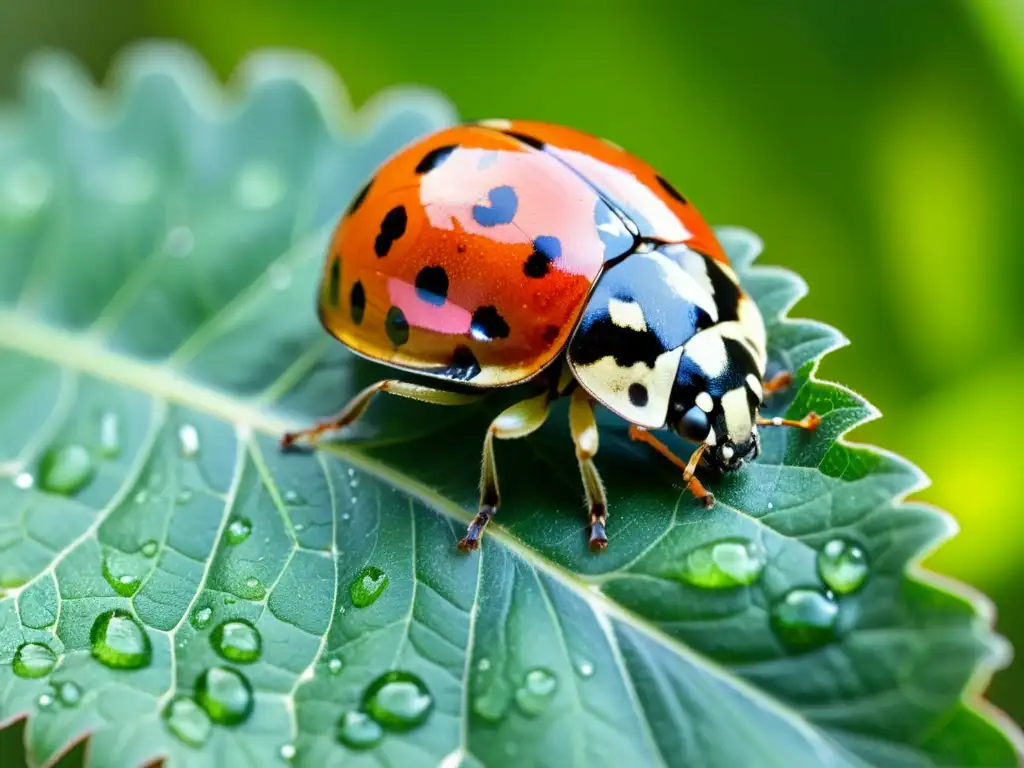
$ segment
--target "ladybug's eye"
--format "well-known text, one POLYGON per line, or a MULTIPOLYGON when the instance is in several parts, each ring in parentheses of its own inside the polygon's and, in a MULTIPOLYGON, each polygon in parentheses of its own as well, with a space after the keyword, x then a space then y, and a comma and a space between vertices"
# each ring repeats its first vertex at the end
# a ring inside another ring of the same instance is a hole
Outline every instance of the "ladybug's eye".
POLYGON ((677 430, 680 435, 689 440, 695 442, 701 442, 706 439, 710 431, 710 424, 706 413, 699 406, 694 406, 688 410, 678 422, 677 430))

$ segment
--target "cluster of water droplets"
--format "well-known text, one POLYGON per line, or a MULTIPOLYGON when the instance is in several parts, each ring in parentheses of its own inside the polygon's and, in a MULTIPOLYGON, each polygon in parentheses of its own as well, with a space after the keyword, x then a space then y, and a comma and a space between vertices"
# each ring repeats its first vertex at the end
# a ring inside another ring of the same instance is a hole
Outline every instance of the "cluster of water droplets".
POLYGON ((359 708, 345 712, 337 722, 336 735, 339 742, 353 750, 364 750, 372 748, 380 743, 388 732, 401 733, 416 729, 426 722, 434 708, 434 698, 421 678, 407 671, 395 670, 379 676, 365 688, 359 708))

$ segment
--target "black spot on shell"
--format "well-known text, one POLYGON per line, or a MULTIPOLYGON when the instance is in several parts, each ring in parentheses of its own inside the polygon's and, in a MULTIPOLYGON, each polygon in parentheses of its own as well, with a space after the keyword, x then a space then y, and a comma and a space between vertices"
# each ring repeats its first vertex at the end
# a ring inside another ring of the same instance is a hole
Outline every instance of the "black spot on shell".
POLYGON ((552 324, 546 326, 542 334, 543 340, 549 344, 554 342, 558 337, 561 331, 560 327, 552 324))
POLYGON ((331 306, 337 307, 339 299, 340 267, 340 259, 336 257, 332 260, 329 272, 329 278, 327 292, 327 298, 331 306))
POLYGON ((417 295, 424 301, 437 306, 441 306, 445 303, 449 287, 449 279, 445 270, 439 266, 429 266, 421 269, 417 275, 415 282, 417 295))
POLYGON ((647 405, 648 399, 648 390, 643 384, 637 383, 631 383, 628 389, 628 396, 631 403, 637 407, 643 407, 647 405))
POLYGON ((549 271, 551 262, 561 256, 561 245, 559 239, 553 236, 542 235, 533 240, 534 251, 524 263, 524 274, 529 277, 536 278, 544 277, 549 271))
POLYGON ((400 346, 406 343, 409 338, 409 327, 407 319, 401 309, 393 305, 388 311, 385 320, 385 330, 388 337, 395 346, 400 346))
POLYGON ((356 281, 353 285, 350 294, 350 309, 352 321, 357 325, 361 324, 365 311, 366 298, 364 289, 360 281, 356 281))
POLYGON ((545 143, 539 139, 522 133, 511 131, 505 131, 506 135, 510 136, 527 145, 539 150, 543 150, 545 146, 545 143))
POLYGON ((489 341, 501 338, 506 338, 509 334, 509 326, 494 306, 483 306, 476 309, 473 315, 470 329, 473 337, 479 341, 489 341))
POLYGON ((444 162, 452 152, 456 149, 456 145, 449 145, 436 148, 427 153, 414 169, 417 174, 424 174, 433 170, 444 162))
POLYGON ((362 205, 366 198, 373 180, 372 178, 370 181, 366 183, 353 199, 347 210, 346 215, 351 215, 362 205))
POLYGON ((446 376, 453 379, 467 381, 473 379, 481 372, 481 368, 475 355, 469 347, 461 345, 454 350, 452 359, 450 365, 444 372, 446 376))
POLYGON ((685 198, 673 185, 660 175, 656 175, 656 180, 668 194, 682 204, 686 204, 688 202, 685 198))
POLYGON ((398 239, 405 233, 407 224, 407 215, 404 206, 399 205, 389 211, 382 220, 380 232, 375 239, 375 252, 378 257, 383 257, 388 253, 394 241, 398 239))

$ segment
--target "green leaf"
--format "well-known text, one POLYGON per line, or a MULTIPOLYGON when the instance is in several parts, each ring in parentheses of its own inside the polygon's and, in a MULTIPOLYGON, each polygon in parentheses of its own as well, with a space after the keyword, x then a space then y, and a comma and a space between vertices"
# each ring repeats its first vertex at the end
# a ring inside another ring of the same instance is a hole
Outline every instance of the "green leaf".
POLYGON ((889 453, 840 442, 840 436, 875 413, 858 395, 813 377, 820 357, 843 342, 837 332, 816 323, 783 319, 805 287, 786 271, 752 266, 761 244, 743 229, 720 229, 724 245, 769 322, 773 364, 797 371, 796 385, 767 414, 820 412, 825 422, 814 435, 769 429, 760 461, 712 486, 719 503, 707 511, 682 490, 679 475, 605 414, 598 463, 609 491, 611 547, 601 556, 587 552, 581 490, 562 403, 538 435, 498 446, 505 506, 478 554, 460 557, 454 547, 476 507, 480 441, 498 402, 455 409, 381 400, 351 434, 315 453, 281 454, 279 433, 326 415, 385 371, 346 352, 317 325, 314 298, 323 254, 335 219, 377 164, 401 145, 457 118, 441 97, 413 89, 387 93, 353 117, 331 72, 307 58, 265 52, 249 60, 226 94, 190 53, 149 45, 125 56, 110 90, 96 90, 74 63, 53 54, 35 59, 26 72, 24 99, 0 118, 0 584, 0 722, 24 718, 27 762, 47 764, 86 736, 92 765, 126 766, 166 757, 169 765, 334 764, 348 757, 395 765, 1015 765, 1018 732, 978 699, 988 677, 1009 655, 992 630, 988 603, 918 571, 916 560, 953 531, 946 515, 902 500, 925 482, 915 468, 889 453))

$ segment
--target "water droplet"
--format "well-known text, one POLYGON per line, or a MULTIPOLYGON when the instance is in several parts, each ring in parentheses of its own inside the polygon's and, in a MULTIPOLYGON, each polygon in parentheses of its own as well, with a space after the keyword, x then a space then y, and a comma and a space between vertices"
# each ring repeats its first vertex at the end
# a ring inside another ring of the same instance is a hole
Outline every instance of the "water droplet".
POLYGON ((754 542, 743 539, 725 539, 701 546, 689 552, 679 564, 678 570, 673 574, 681 580, 699 587, 708 588, 725 588, 749 585, 758 579, 767 563, 764 548, 754 542))
POLYGON ((265 587, 259 579, 253 576, 247 578, 244 582, 242 587, 239 591, 239 597, 249 600, 260 600, 264 598, 266 594, 265 587))
POLYGON ((492 688, 473 700, 473 712, 490 723, 497 723, 502 721, 508 709, 510 698, 507 693, 497 688, 492 688))
POLYGON ((213 614, 212 608, 205 607, 197 607, 190 613, 190 623, 195 629, 200 630, 204 629, 210 624, 213 614))
POLYGON ((13 482, 16 487, 22 490, 26 490, 30 489, 34 486, 35 480, 32 474, 27 472, 20 472, 15 477, 13 482))
POLYGON ((301 523, 297 523, 294 525, 294 529, 296 533, 299 533, 305 530, 305 526, 301 523))
POLYGON ((80 702, 82 695, 81 688, 75 683, 71 681, 65 681, 57 686, 56 691, 57 697, 64 706, 69 707, 74 707, 80 702))
POLYGON ((576 670, 582 677, 587 678, 591 677, 594 672, 594 665, 588 661, 580 660, 576 665, 576 670))
POLYGON ((134 495, 133 500, 136 504, 143 504, 147 502, 150 494, 144 489, 139 491, 134 495))
POLYGON ((774 505, 772 502, 768 502, 767 505, 768 512, 774 509, 774 505))
POLYGON ((433 709, 434 701, 423 681, 413 674, 402 671, 391 671, 375 679, 364 692, 362 709, 386 730, 397 731, 410 731, 425 722, 433 709))
POLYGON ((542 668, 536 668, 529 671, 526 675, 521 686, 516 690, 515 699, 520 711, 529 716, 538 716, 544 712, 552 700, 557 689, 557 677, 549 670, 542 668))
POLYGON ((213 722, 224 725, 236 725, 245 721, 251 713, 253 706, 253 697, 250 683, 239 671, 225 667, 213 667, 203 672, 195 683, 195 701, 204 709, 213 722))
POLYGON ((163 711, 163 717, 169 731, 182 742, 193 747, 202 747, 208 739, 212 729, 212 724, 206 712, 194 700, 183 697, 179 697, 170 701, 163 711))
POLYGON ((818 571, 823 581, 836 593, 841 595, 850 594, 861 587, 868 575, 869 568, 865 551, 855 543, 839 538, 828 541, 819 553, 817 561, 818 571))
MULTIPOLYGON (((350 518, 350 514, 346 512, 342 514, 341 519, 344 521, 348 521, 350 518)), ((356 500, 353 496, 352 502, 355 503, 356 500)))
POLYGON ((273 165, 267 162, 251 161, 243 168, 236 181, 235 188, 235 196, 239 204, 247 208, 255 210, 263 210, 273 207, 283 198, 285 190, 284 182, 278 169, 273 165))
POLYGON ((251 522, 245 518, 236 518, 229 523, 226 533, 226 537, 229 544, 239 544, 250 536, 252 529, 251 522))
POLYGON ((64 495, 73 495, 87 485, 95 475, 95 466, 88 450, 81 445, 72 444, 63 447, 49 450, 43 454, 39 467, 39 486, 43 490, 64 495))
POLYGON ((835 638, 835 627, 839 609, 836 603, 827 595, 815 590, 799 588, 790 591, 771 608, 771 623, 774 630, 783 642, 796 649, 810 649, 826 644, 835 638))
POLYGON ((350 589, 351 598, 354 605, 361 608, 368 607, 376 601, 386 589, 389 583, 389 577, 379 568, 372 566, 367 566, 359 573, 351 584, 350 589))
POLYGON ((337 727, 337 738, 343 744, 354 750, 364 750, 373 748, 383 739, 383 728, 367 714, 359 711, 348 711, 339 719, 337 727))
POLYGON ((245 620, 232 620, 219 624, 213 631, 210 637, 211 643, 216 651, 227 660, 243 664, 255 662, 261 654, 261 636, 252 624, 245 620))
POLYGON ((100 452, 104 457, 113 458, 119 455, 121 450, 120 442, 119 423, 118 414, 111 412, 107 412, 101 417, 100 424, 100 452))
POLYGON ((282 760, 289 762, 295 758, 297 754, 297 750, 294 744, 286 743, 279 748, 279 755, 282 760))
POLYGON ((350 488, 354 488, 358 487, 359 483, 359 482, 358 478, 354 478, 349 481, 350 488))
POLYGON ((491 666, 491 661, 486 658, 481 658, 477 664, 477 669, 482 672, 487 671, 491 666))
POLYGON ((193 250, 195 245, 195 240, 194 235, 191 229, 185 226, 175 226, 168 231, 164 239, 163 248, 165 252, 176 258, 183 258, 190 254, 193 250))
POLYGON ((199 435, 197 430, 192 424, 184 424, 180 426, 178 433, 181 455, 185 458, 193 458, 198 454, 200 446, 199 435))
POLYGON ((292 279, 292 275, 291 271, 288 267, 278 263, 273 263, 268 269, 268 275, 269 283, 272 289, 280 291, 286 290, 290 286, 292 279))
POLYGON ((126 597, 131 597, 137 592, 141 585, 141 580, 138 575, 131 573, 129 568, 130 558, 119 553, 111 552, 104 557, 102 568, 102 574, 109 585, 119 594, 126 597))
POLYGON ((193 497, 193 490, 186 488, 181 490, 180 490, 175 499, 175 503, 180 506, 187 504, 193 497))
POLYGON ((12 664, 14 673, 19 677, 31 679, 43 677, 49 674, 55 666, 57 659, 56 654, 47 646, 41 643, 29 642, 21 645, 16 652, 12 664))
POLYGON ((147 540, 141 545, 140 550, 142 555, 148 558, 152 558, 157 554, 159 547, 158 541, 152 540, 147 540))
MULTIPOLYGON (((358 499, 355 495, 350 497, 350 502, 353 506, 357 504, 358 503, 358 499)), ((349 519, 349 515, 347 513, 343 515, 343 520, 347 520, 349 519)))
POLYGON ((344 665, 342 660, 340 657, 334 656, 328 660, 327 665, 328 671, 333 675, 339 674, 342 670, 344 665))
POLYGON ((100 614, 94 622, 90 634, 92 656, 106 666, 117 669, 137 669, 149 665, 152 651, 149 637, 138 622, 128 611, 115 609, 100 614))
POLYGON ((51 196, 53 187, 52 176, 44 166, 33 160, 24 160, 6 174, 0 192, 0 199, 4 212, 14 218, 26 218, 35 214, 47 203, 51 196))
POLYGON ((52 708, 56 701, 54 694, 44 692, 37 697, 37 706, 42 710, 48 710, 52 708))
POLYGON ((306 504, 305 500, 299 493, 294 490, 286 490, 283 495, 283 498, 286 503, 292 506, 306 504))

